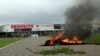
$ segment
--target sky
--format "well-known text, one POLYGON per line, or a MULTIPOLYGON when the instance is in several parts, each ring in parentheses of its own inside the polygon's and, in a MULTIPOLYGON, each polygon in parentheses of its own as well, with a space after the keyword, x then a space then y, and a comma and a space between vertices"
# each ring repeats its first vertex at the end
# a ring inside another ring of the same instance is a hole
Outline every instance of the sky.
POLYGON ((64 14, 68 7, 72 6, 75 2, 75 0, 0 0, 0 24, 18 24, 22 23, 29 24, 52 24, 59 23, 57 24, 61 23, 64 23, 65 19, 65 18, 64 14))

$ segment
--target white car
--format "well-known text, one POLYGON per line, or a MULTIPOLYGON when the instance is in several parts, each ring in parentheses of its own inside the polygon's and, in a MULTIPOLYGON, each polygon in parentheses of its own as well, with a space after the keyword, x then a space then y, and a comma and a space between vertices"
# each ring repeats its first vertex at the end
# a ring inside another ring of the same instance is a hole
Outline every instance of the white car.
POLYGON ((32 34, 31 37, 39 37, 38 34, 32 34))

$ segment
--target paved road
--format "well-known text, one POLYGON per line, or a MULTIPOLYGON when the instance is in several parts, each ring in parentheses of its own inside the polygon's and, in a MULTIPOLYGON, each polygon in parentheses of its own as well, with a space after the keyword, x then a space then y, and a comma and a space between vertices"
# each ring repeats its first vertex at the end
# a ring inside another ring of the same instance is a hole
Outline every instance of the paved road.
MULTIPOLYGON (((39 54, 33 52, 33 51, 37 52, 44 49, 48 49, 55 48, 52 46, 48 46, 50 47, 44 46, 39 46, 44 43, 45 43, 45 41, 49 38, 44 37, 41 37, 37 38, 26 38, 14 44, 3 49, 0 49, 0 56, 44 56, 39 54)), ((74 49, 75 50, 82 50, 86 52, 88 54, 80 55, 81 54, 69 55, 62 54, 54 55, 55 56, 100 56, 100 45, 67 45, 63 47, 69 47, 74 49)), ((55 46, 55 47, 59 47, 60 46, 55 46)), ((50 56, 54 56, 52 55, 47 55, 50 56)))

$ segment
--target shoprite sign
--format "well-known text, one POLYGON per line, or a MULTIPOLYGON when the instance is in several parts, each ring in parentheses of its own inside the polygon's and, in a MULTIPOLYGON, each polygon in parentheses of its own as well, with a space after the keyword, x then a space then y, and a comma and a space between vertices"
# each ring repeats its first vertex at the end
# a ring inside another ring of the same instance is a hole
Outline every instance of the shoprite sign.
POLYGON ((22 24, 18 25, 20 24, 14 24, 16 25, 11 25, 11 28, 17 29, 20 28, 33 28, 33 25, 31 24, 22 24))

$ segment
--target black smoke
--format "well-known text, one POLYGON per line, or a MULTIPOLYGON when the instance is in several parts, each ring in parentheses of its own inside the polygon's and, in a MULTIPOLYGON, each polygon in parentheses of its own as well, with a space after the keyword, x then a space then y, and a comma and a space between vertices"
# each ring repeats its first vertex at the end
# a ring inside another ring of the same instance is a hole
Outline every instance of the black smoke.
POLYGON ((64 37, 67 36, 65 37, 70 37, 70 38, 74 36, 75 35, 79 37, 80 38, 84 39, 90 36, 92 32, 92 24, 93 20, 97 17, 97 12, 96 14, 97 10, 96 6, 92 6, 94 5, 91 3, 95 2, 91 0, 92 1, 88 0, 83 3, 81 2, 84 2, 80 0, 81 3, 77 5, 70 8, 69 7, 69 11, 68 9, 65 15, 66 17, 66 21, 64 29, 64 37))

